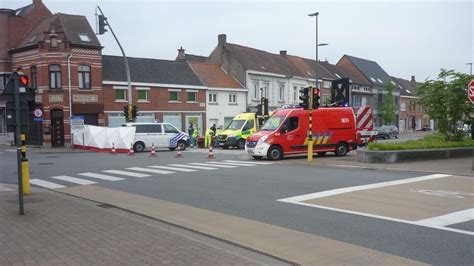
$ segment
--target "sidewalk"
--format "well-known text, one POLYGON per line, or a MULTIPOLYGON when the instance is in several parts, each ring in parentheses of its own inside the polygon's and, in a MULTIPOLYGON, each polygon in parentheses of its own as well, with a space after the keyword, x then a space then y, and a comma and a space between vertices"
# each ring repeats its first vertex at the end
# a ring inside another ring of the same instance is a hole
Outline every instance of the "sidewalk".
POLYGON ((0 191, 0 265, 95 265, 99 264, 116 265, 160 265, 164 264, 177 265, 252 265, 263 264, 259 257, 252 255, 247 256, 236 248, 229 248, 230 244, 217 244, 193 237, 182 233, 183 229, 175 228, 147 218, 124 212, 114 208, 100 207, 92 202, 54 192, 33 188, 33 193, 25 198, 25 216, 18 215, 18 197, 16 191, 0 191))

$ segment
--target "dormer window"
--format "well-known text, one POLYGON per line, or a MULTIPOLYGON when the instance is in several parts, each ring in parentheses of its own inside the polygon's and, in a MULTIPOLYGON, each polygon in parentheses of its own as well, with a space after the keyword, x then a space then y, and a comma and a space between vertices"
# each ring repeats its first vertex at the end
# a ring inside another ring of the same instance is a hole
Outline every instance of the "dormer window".
POLYGON ((81 41, 86 42, 90 42, 90 39, 88 35, 84 34, 79 34, 79 37, 81 41))
POLYGON ((55 35, 54 35, 50 37, 50 46, 53 48, 57 48, 58 46, 57 36, 55 35))

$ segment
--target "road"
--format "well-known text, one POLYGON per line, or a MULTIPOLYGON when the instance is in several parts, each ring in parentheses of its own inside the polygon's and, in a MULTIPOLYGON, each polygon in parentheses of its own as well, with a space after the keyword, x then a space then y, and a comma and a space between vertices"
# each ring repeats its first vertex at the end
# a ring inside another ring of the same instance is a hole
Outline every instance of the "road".
MULTIPOLYGON (((208 161, 206 152, 201 149, 184 152, 184 158, 175 158, 175 152, 159 151, 156 158, 144 153, 133 156, 98 153, 32 154, 30 158, 31 178, 37 185, 45 186, 57 191, 108 203, 152 216, 155 210, 145 208, 154 204, 164 207, 156 215, 161 219, 211 235, 242 245, 281 257, 298 258, 311 241, 327 246, 336 246, 343 250, 349 250, 347 257, 358 261, 345 261, 350 264, 364 264, 364 256, 371 253, 374 258, 388 258, 385 263, 417 263, 462 265, 474 262, 474 223, 472 219, 473 199, 474 195, 472 177, 417 172, 338 167, 308 164, 303 158, 288 159, 277 162, 251 160, 240 151, 216 151, 216 159, 208 161), (265 230, 296 236, 293 240, 294 253, 278 250, 279 241, 284 241, 265 230), (262 228, 250 235, 246 230, 251 224, 253 228, 262 228), (438 223, 446 215, 450 222, 438 223), (223 221, 222 228, 211 227, 223 221), (168 207, 174 211, 164 212, 168 207), (177 214, 176 207, 183 211, 177 214), (307 239, 308 243, 297 240, 307 239)), ((1 183, 12 183, 16 181, 15 153, 3 150, 0 154, 1 183)), ((345 254, 325 254, 330 258, 344 257, 345 254)))

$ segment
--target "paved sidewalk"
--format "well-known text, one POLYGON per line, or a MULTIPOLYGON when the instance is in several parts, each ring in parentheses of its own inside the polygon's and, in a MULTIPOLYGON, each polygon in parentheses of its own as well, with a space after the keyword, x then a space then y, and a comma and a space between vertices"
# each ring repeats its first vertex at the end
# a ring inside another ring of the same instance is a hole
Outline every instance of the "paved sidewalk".
POLYGON ((95 265, 99 264, 116 265, 160 265, 164 264, 177 265, 246 265, 263 264, 252 256, 243 256, 241 251, 237 251, 187 236, 179 231, 174 232, 170 227, 144 217, 138 218, 131 214, 119 210, 100 207, 95 203, 54 192, 47 191, 34 188, 33 193, 25 198, 26 216, 18 216, 17 192, 13 191, 0 191, 0 265, 95 265))

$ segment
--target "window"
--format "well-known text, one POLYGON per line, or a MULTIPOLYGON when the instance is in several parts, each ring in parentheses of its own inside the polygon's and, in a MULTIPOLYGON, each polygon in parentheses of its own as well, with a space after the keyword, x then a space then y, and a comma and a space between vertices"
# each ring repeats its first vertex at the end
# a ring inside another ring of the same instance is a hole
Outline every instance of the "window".
POLYGON ((254 126, 254 120, 248 120, 244 127, 243 126, 242 131, 246 131, 252 129, 254 126))
POLYGON ((186 101, 191 102, 196 102, 197 96, 197 92, 188 92, 190 91, 187 92, 188 96, 188 100, 186 101))
POLYGON ((229 103, 236 103, 236 94, 229 94, 229 103))
POLYGON ((258 92, 259 88, 257 87, 259 87, 259 83, 258 82, 254 82, 253 85, 253 99, 258 99, 258 92))
POLYGON ((331 88, 332 84, 330 81, 323 81, 323 88, 331 88))
POLYGON ((49 66, 49 70, 50 76, 49 74, 50 80, 50 89, 61 89, 61 66, 59 65, 51 65, 49 66))
POLYGON ((177 91, 170 91, 169 98, 170 101, 179 101, 179 92, 177 91))
POLYGON ((355 107, 360 107, 361 105, 362 99, 360 95, 354 95, 352 99, 352 106, 355 107))
POLYGON ((285 85, 283 84, 279 84, 279 100, 282 101, 284 100, 284 93, 285 85))
POLYGON ((171 125, 167 124, 163 124, 164 129, 165 133, 179 133, 179 132, 176 128, 171 125))
POLYGON ((287 119, 283 127, 282 128, 282 132, 285 133, 292 131, 298 128, 298 117, 291 117, 287 119))
MULTIPOLYGON (((263 85, 262 89, 261 87, 262 91, 262 95, 268 99, 269 97, 268 98, 269 94, 268 95, 269 91, 269 82, 265 82, 263 85)), ((261 99, 260 94, 258 98, 259 99, 261 99)))
POLYGON ((135 125, 136 129, 136 133, 161 133, 162 131, 160 123, 155 125, 135 125))
POLYGON ((372 82, 376 82, 376 80, 372 77, 370 77, 370 79, 372 82))
POLYGON ((327 105, 331 104, 331 95, 329 94, 323 94, 322 100, 322 104, 327 105))
POLYGON ((126 101, 127 99, 127 89, 115 89, 115 101, 126 101))
POLYGON ((340 79, 342 77, 337 73, 333 73, 337 76, 336 77, 340 79))
POLYGON ((91 76, 90 70, 90 66, 83 65, 79 65, 78 68, 78 75, 79 85, 79 89, 89 89, 91 88, 90 79, 90 74, 91 76))
POLYGON ((297 86, 293 86, 293 102, 298 102, 299 98, 299 93, 298 88, 297 86))
POLYGON ((144 102, 148 101, 148 90, 138 89, 137 88, 138 96, 138 101, 144 101, 144 102))
POLYGON ((400 111, 406 111, 406 103, 404 102, 400 104, 400 111))
POLYGON ((32 66, 30 69, 31 73, 31 83, 30 83, 32 88, 37 88, 37 68, 36 66, 32 66))
POLYGON ((57 48, 58 46, 57 36, 51 36, 50 39, 50 46, 53 48, 57 48))
POLYGON ((210 93, 208 99, 209 99, 209 103, 217 103, 217 93, 210 93))
POLYGON ((88 35, 84 34, 79 34, 80 40, 84 42, 90 42, 90 39, 88 35))

